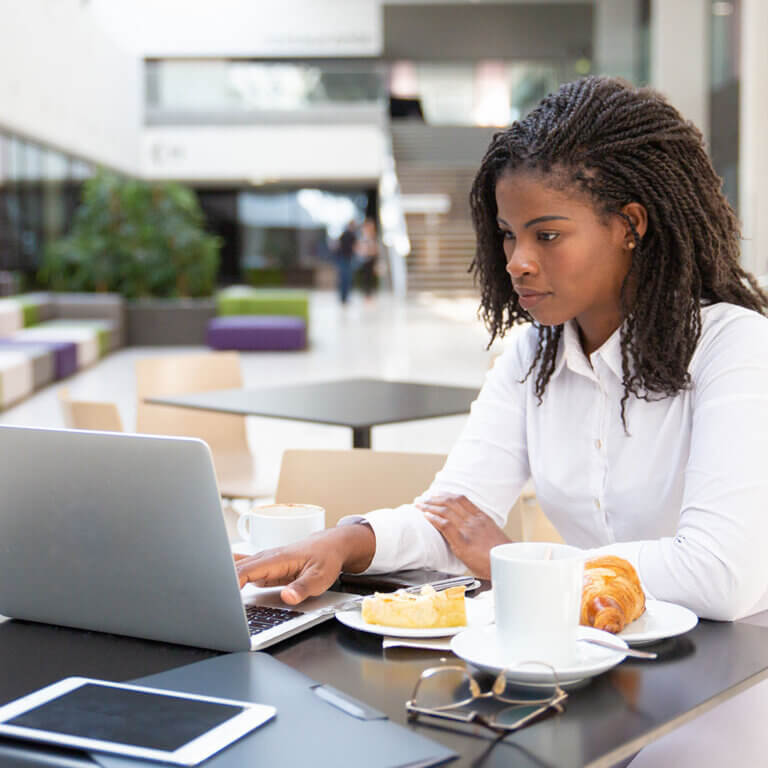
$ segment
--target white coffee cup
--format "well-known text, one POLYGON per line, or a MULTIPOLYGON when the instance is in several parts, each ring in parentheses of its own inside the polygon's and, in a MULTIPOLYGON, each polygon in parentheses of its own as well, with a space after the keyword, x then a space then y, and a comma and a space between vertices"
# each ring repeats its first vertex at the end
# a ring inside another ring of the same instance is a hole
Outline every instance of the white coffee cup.
POLYGON ((237 529, 241 538, 258 551, 286 545, 302 539, 325 528, 325 511, 323 507, 307 504, 271 504, 251 507, 250 511, 241 514, 237 523, 237 529))
POLYGON ((506 663, 533 660, 546 662, 554 666, 566 666, 576 660, 577 649, 576 636, 580 618, 584 557, 582 551, 573 547, 552 543, 522 542, 504 544, 492 548, 490 553, 497 636, 506 663))

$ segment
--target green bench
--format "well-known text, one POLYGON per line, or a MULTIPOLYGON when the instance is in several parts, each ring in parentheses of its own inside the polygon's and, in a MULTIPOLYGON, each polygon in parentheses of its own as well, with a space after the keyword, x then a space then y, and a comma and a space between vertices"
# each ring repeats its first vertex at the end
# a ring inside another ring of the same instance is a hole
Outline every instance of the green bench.
POLYGON ((243 315, 259 315, 299 317, 303 319, 308 330, 309 327, 309 295, 307 291, 290 289, 260 289, 243 286, 234 286, 222 290, 216 295, 217 312, 220 316, 243 315))

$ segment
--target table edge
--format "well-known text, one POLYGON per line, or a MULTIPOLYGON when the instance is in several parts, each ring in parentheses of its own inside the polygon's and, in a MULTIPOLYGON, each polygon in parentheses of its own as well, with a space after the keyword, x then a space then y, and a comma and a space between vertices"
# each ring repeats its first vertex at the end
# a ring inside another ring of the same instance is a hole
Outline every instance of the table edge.
POLYGON ((356 429, 370 429, 380 426, 417 421, 466 415, 470 413, 469 408, 441 413, 386 420, 378 420, 374 422, 365 422, 353 423, 349 421, 336 421, 322 419, 283 415, 252 410, 225 408, 212 405, 199 405, 192 403, 180 402, 172 398, 162 398, 148 397, 141 401, 147 404, 168 407, 174 407, 219 413, 227 415, 297 421, 356 429))
POLYGON ((768 678, 768 667, 762 671, 723 691, 697 706, 617 748, 597 759, 585 765, 584 768, 610 768, 618 761, 633 756, 645 747, 703 714, 768 678))

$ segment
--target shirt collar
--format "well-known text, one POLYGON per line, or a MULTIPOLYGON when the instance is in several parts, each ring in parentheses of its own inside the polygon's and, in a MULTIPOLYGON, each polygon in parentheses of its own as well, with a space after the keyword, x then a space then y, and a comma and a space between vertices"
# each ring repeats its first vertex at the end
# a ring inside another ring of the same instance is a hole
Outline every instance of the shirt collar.
POLYGON ((566 366, 575 373, 584 375, 591 379, 596 379, 593 368, 596 357, 600 357, 616 377, 621 381, 623 377, 621 350, 621 328, 619 328, 605 341, 603 345, 588 358, 583 351, 580 341, 578 328, 575 320, 571 320, 564 324, 562 342, 559 346, 557 360, 552 379, 560 374, 561 370, 566 366))

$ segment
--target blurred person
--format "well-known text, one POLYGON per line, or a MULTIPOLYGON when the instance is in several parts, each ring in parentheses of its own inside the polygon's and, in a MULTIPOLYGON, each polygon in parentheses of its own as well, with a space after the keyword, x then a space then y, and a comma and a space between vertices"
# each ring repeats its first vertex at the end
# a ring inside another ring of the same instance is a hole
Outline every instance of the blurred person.
POLYGON ((336 261, 338 276, 338 288, 340 301, 344 305, 348 302, 349 294, 351 289, 354 272, 358 238, 358 224, 354 219, 349 222, 339 238, 336 256, 336 261))
POLYGON ((733 620, 768 608, 768 563, 765 558, 768 428, 768 297, 739 263, 739 226, 705 150, 701 133, 657 92, 610 78, 590 77, 561 86, 526 116, 494 136, 475 178, 470 199, 478 246, 472 266, 481 287, 480 311, 493 340, 518 324, 525 324, 488 374, 464 430, 429 489, 413 503, 347 520, 305 541, 238 560, 240 584, 285 585, 281 596, 290 605, 328 589, 342 570, 380 572, 422 567, 489 577, 489 550, 508 539, 500 528, 526 481, 532 476, 539 503, 567 543, 582 548, 588 556, 617 555, 633 563, 648 597, 682 604, 704 619, 733 620))
POLYGON ((376 289, 377 281, 378 251, 378 237, 376 224, 373 218, 367 217, 363 222, 361 228, 361 234, 358 244, 357 252, 360 260, 359 270, 360 278, 360 286, 365 297, 371 299, 376 289))

